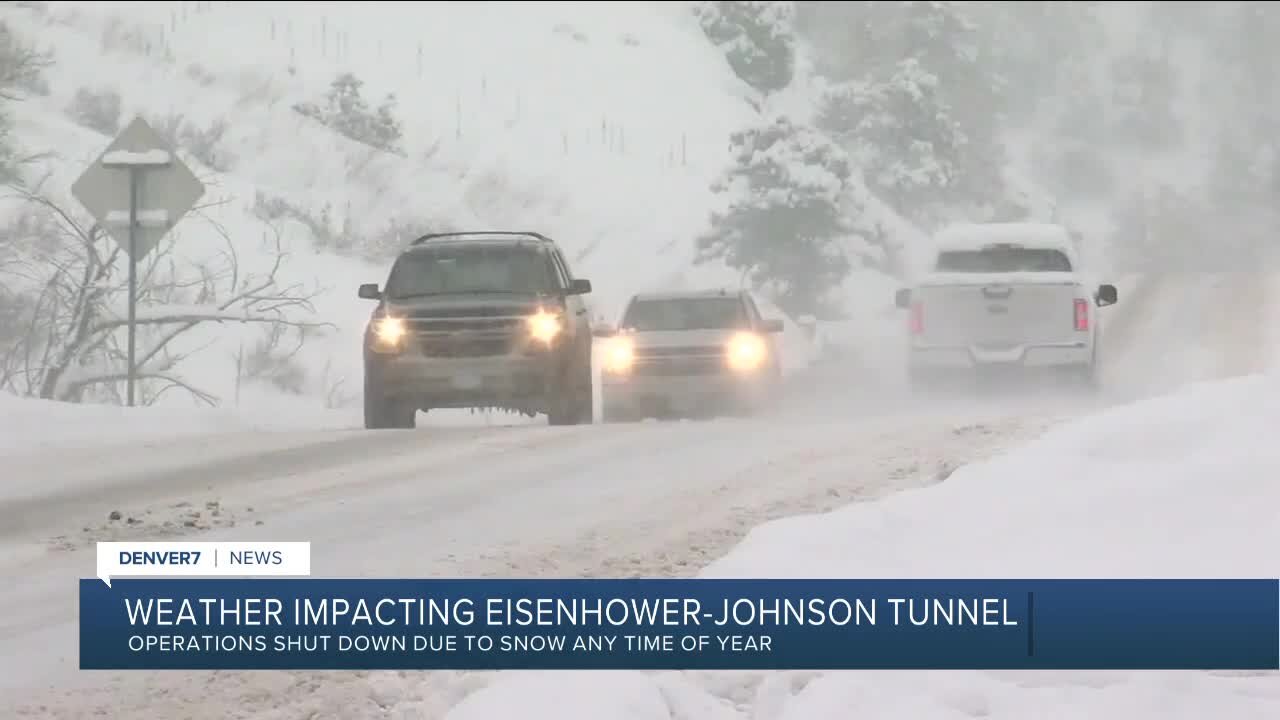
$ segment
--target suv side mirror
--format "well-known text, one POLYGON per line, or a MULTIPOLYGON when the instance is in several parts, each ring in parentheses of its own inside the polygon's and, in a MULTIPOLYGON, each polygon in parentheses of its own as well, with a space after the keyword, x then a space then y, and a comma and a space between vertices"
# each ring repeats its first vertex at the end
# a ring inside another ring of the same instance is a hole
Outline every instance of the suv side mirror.
POLYGON ((382 294, 377 283, 366 283, 359 286, 358 295, 361 299, 378 300, 382 299, 382 294))
POLYGON ((592 292, 592 285, 589 279, 574 279, 566 294, 571 295, 577 295, 588 294, 592 292))
POLYGON ((617 334, 617 329, 615 326, 605 323, 592 327, 592 336, 600 338, 607 338, 612 337, 617 334))
POLYGON ((1118 300, 1117 288, 1113 285, 1109 284, 1104 284, 1099 286, 1095 296, 1095 303, 1100 307, 1104 307, 1116 304, 1118 300))
POLYGON ((765 319, 762 324, 762 330, 767 333, 781 333, 785 329, 783 321, 779 319, 765 319))
POLYGON ((911 303, 911 290, 904 288, 896 291, 895 296, 895 306, 900 309, 905 309, 909 307, 911 303))

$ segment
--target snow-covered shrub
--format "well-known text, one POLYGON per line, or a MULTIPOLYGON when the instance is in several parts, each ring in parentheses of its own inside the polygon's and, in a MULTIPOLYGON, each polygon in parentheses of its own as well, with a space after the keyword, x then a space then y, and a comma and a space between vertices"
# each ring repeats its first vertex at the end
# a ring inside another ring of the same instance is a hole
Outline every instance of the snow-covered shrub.
POLYGON ((43 71, 53 62, 51 54, 40 50, 13 31, 8 24, 0 20, 0 179, 8 183, 19 177, 19 166, 23 164, 23 156, 15 146, 10 132, 12 125, 10 114, 11 106, 22 100, 25 93, 47 94, 47 85, 43 71))
POLYGON ((183 152, 213 170, 220 172, 228 172, 234 167, 235 156, 222 146, 222 139, 229 127, 228 123, 221 119, 216 120, 206 127, 202 127, 185 119, 184 115, 176 113, 164 117, 154 118, 151 122, 152 127, 173 149, 183 152))
POLYGON ((223 137, 229 126, 225 120, 219 119, 214 121, 207 127, 202 128, 190 123, 184 124, 179 131, 179 146, 209 168, 219 172, 226 172, 232 169, 234 162, 234 156, 222 146, 223 137))
POLYGON ((307 372, 298 357, 307 339, 306 328, 292 328, 282 325, 272 325, 264 329, 251 347, 241 349, 236 358, 238 386, 243 381, 255 381, 264 382, 286 394, 301 395, 307 391, 309 383, 307 372))
POLYGON ((394 217, 375 231, 359 230, 351 220, 350 207, 341 222, 335 220, 333 207, 327 203, 318 210, 307 208, 283 198, 268 196, 259 191, 252 208, 253 215, 265 222, 272 223, 283 219, 297 222, 309 229, 314 249, 376 260, 385 260, 392 257, 411 240, 424 234, 452 229, 435 222, 403 221, 394 217))
POLYGON ((79 88, 66 110, 68 117, 78 124, 108 136, 114 136, 120 129, 120 118, 122 110, 122 100, 118 92, 109 89, 100 91, 91 90, 87 88, 79 88))
POLYGON ((121 51, 150 57, 159 44, 152 39, 146 28, 134 23, 130 23, 118 17, 112 17, 106 23, 103 28, 100 40, 102 52, 110 52, 121 51))
POLYGON ((394 94, 388 94, 376 109, 371 110, 361 94, 363 82, 350 73, 342 73, 333 80, 323 104, 301 103, 294 106, 295 111, 318 122, 352 140, 383 150, 399 153, 402 130, 399 120, 395 117, 396 99, 394 94))

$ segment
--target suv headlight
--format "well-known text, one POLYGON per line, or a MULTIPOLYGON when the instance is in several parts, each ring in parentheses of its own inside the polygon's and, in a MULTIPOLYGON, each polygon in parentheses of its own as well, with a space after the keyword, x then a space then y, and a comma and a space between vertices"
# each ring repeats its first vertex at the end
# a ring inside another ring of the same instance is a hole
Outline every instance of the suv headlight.
POLYGON ((751 333, 740 333, 731 339, 726 349, 728 365, 735 371, 754 371, 763 365, 767 357, 768 350, 764 341, 758 335, 751 333))
POLYGON ((401 347, 407 332, 403 319, 395 317, 382 317, 374 320, 372 328, 372 349, 379 352, 397 352, 401 347))
POLYGON ((528 329, 533 338, 549 345, 562 331, 562 321, 558 314, 541 309, 536 313, 527 318, 528 329))

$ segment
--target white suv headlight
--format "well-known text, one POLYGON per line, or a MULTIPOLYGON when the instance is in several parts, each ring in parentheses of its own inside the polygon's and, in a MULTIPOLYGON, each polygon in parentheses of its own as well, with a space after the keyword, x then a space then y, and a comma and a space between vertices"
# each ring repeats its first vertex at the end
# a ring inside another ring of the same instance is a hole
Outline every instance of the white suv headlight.
POLYGON ((743 332, 733 337, 727 347, 727 361, 732 369, 738 371, 753 371, 762 366, 767 358, 768 350, 766 345, 761 337, 753 333, 743 332))
POLYGON ((562 321, 558 314, 541 309, 527 319, 530 334, 537 340, 549 344, 557 337, 562 330, 562 321))

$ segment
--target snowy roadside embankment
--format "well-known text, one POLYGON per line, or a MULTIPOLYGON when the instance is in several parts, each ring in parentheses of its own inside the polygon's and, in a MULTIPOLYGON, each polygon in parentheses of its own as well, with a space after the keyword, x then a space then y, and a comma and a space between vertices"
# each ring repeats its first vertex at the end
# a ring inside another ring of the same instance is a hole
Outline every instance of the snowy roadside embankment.
MULTIPOLYGON (((873 503, 858 503, 828 514, 782 519, 755 528, 733 552, 705 569, 702 577, 1280 577, 1280 486, 1280 447, 1268 440, 1280 418, 1280 376, 1253 376, 1192 386, 1168 396, 1114 409, 1057 428, 1019 450, 956 470, 943 484, 898 493, 873 503)), ((614 673, 593 675, 589 684, 614 701, 599 700, 586 709, 592 717, 651 719, 724 716, 755 720, 880 719, 949 720, 967 715, 999 719, 1090 717, 1100 720, 1195 719, 1213 716, 1242 720, 1280 717, 1280 677, 1269 675, 1133 672, 974 672, 940 672, 683 674, 708 689, 702 698, 672 689, 673 676, 614 673)), ((450 720, 518 715, 526 719, 571 717, 584 680, 575 674, 505 674, 455 707, 450 720)))
POLYGON ((348 410, 318 410, 308 404, 299 403, 295 408, 281 403, 269 412, 251 412, 232 409, 161 407, 127 407, 93 404, 81 404, 21 398, 0 391, 0 455, 140 442, 152 444, 163 440, 200 435, 236 432, 345 429, 359 427, 359 415, 348 410))

